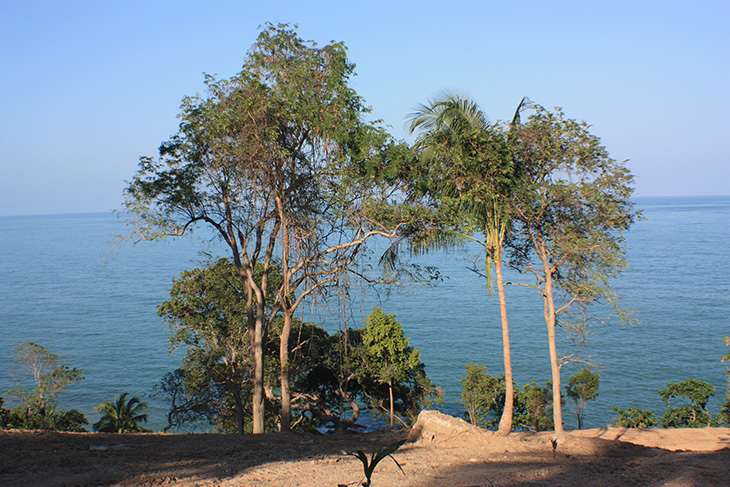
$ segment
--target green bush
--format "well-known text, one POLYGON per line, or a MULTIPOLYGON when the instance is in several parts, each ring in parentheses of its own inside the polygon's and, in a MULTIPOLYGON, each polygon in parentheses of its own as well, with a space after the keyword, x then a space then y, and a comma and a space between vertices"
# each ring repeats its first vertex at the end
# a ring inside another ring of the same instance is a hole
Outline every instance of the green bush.
POLYGON ((658 391, 668 408, 670 405, 670 400, 674 398, 680 397, 688 400, 691 404, 678 407, 670 408, 664 413, 660 425, 663 427, 689 427, 696 428, 709 426, 713 421, 707 409, 706 405, 710 397, 714 395, 714 387, 706 382, 695 379, 688 379, 679 383, 668 383, 666 388, 658 391))
POLYGON ((21 429, 77 432, 83 432, 88 431, 82 426, 88 424, 88 421, 84 414, 75 409, 57 411, 55 405, 48 408, 43 408, 19 406, 9 410, 3 408, 4 400, 0 396, 0 429, 21 429))
POLYGON ((614 426, 618 427, 637 428, 643 428, 655 426, 657 425, 657 417, 649 410, 643 410, 636 408, 627 407, 626 409, 611 407, 620 417, 614 422, 614 426))
MULTIPOLYGON (((471 363, 466 366, 466 377, 460 380, 462 387, 462 401, 466 410, 463 416, 474 425, 490 429, 496 428, 504 410, 505 398, 505 379, 504 375, 497 377, 491 376, 484 365, 471 363)), ((519 429, 537 431, 545 431, 554 429, 552 417, 552 384, 548 381, 545 387, 538 386, 534 380, 522 388, 514 387, 514 402, 513 429, 519 429)))

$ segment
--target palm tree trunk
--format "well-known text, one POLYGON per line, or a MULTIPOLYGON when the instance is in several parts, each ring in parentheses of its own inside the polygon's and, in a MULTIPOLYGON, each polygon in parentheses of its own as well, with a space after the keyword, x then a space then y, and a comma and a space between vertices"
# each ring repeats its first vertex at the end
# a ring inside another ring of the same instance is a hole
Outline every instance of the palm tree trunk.
POLYGON ((497 280, 501 319, 503 346, 503 353, 505 376, 505 403, 503 413, 499 423, 498 434, 502 435, 506 435, 510 433, 513 421, 514 397, 509 333, 509 329, 502 271, 501 254, 501 248, 495 255, 494 261, 497 280))

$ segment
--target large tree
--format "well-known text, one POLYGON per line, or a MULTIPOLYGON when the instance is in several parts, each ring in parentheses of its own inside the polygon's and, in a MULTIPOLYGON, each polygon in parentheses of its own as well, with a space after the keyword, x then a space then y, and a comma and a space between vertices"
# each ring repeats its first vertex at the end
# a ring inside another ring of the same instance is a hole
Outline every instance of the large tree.
POLYGON ((520 180, 512 200, 513 231, 511 235, 512 264, 522 272, 532 274, 535 279, 535 287, 542 298, 548 341, 552 378, 554 427, 557 434, 563 432, 560 371, 563 360, 558 357, 555 334, 558 324, 580 335, 593 317, 586 308, 592 303, 602 301, 613 306, 622 318, 627 317, 619 308, 609 281, 626 267, 623 234, 639 216, 631 199, 633 192, 633 177, 625 165, 611 158, 599 138, 589 132, 589 125, 565 117, 560 108, 552 112, 538 105, 532 105, 532 112, 525 123, 516 124, 510 132, 515 164, 519 167, 520 180))
POLYGON ((230 252, 234 266, 245 281, 245 310, 254 366, 252 410, 254 434, 264 431, 264 341, 268 327, 281 311, 287 321, 281 335, 282 429, 287 429, 289 413, 287 343, 292 314, 306 296, 336 286, 362 249, 366 240, 374 235, 397 236, 400 223, 392 219, 386 223, 373 221, 366 210, 387 202, 387 189, 372 176, 395 144, 381 128, 365 123, 366 107, 348 83, 355 67, 348 61, 343 43, 332 43, 320 48, 315 43, 303 41, 290 26, 267 24, 250 50, 240 73, 225 81, 206 76, 207 96, 186 97, 182 104, 180 131, 160 147, 160 158, 142 157, 138 172, 126 189, 126 207, 136 220, 139 237, 145 239, 182 234, 199 223, 212 227, 230 252), (272 293, 267 283, 277 260, 283 275, 280 287, 272 293), (254 277, 260 266, 260 280, 254 277))
MULTIPOLYGON (((470 100, 456 95, 446 95, 419 108, 410 118, 410 130, 419 134, 416 143, 423 165, 419 185, 451 223, 445 230, 449 234, 471 239, 477 242, 484 248, 486 256, 486 276, 490 292, 492 288, 491 269, 494 265, 500 308, 506 390, 506 400, 498 431, 504 435, 511 431, 513 421, 514 399, 508 320, 502 268, 502 259, 505 239, 509 232, 511 207, 510 202, 517 179, 507 136, 502 126, 490 123, 477 104, 470 100), (473 237, 481 233, 481 240, 473 237)), ((442 235, 434 239, 438 243, 449 242, 442 235)), ((515 116, 519 114, 521 103, 515 116)))

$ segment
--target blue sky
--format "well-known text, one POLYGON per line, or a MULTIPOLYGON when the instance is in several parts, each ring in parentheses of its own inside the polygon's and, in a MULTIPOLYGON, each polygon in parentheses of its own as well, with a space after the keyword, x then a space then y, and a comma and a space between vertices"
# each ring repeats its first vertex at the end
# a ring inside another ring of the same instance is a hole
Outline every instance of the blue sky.
POLYGON ((344 41, 357 68, 353 86, 373 109, 373 117, 385 120, 397 138, 405 138, 404 121, 413 108, 447 89, 471 96, 493 120, 509 119, 523 95, 546 107, 562 106, 569 117, 588 121, 616 160, 625 160, 636 177, 638 196, 730 194, 730 121, 730 3, 726 1, 452 1, 285 1, 76 1, 0 0, 0 215, 40 214, 103 211, 120 208, 125 181, 133 177, 140 155, 155 155, 159 144, 175 133, 181 98, 203 91, 203 72, 228 77, 240 70, 245 54, 265 22, 296 22, 301 37, 325 44, 331 40, 344 41))

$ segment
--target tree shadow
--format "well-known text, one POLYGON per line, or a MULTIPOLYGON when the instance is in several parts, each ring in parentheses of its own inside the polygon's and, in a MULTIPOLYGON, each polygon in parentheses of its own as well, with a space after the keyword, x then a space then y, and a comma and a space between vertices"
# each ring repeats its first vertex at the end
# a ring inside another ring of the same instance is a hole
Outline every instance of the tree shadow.
POLYGON ((184 480, 201 481, 232 478, 255 466, 273 462, 317 459, 359 449, 370 450, 374 444, 383 445, 405 438, 406 432, 380 432, 324 436, 300 433, 251 435, 194 434, 124 434, 35 432, 27 431, 0 431, 0 485, 7 486, 114 485, 155 485, 184 480))
POLYGON ((420 483, 423 487, 441 487, 446 486, 471 487, 562 486, 597 487, 620 486, 712 486, 727 485, 730 473, 730 448, 714 452, 671 451, 640 446, 627 443, 606 441, 606 446, 589 454, 569 455, 558 452, 553 456, 552 452, 536 453, 512 453, 507 458, 497 453, 486 458, 477 458, 469 463, 438 471, 434 478, 420 483))

